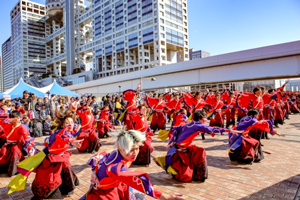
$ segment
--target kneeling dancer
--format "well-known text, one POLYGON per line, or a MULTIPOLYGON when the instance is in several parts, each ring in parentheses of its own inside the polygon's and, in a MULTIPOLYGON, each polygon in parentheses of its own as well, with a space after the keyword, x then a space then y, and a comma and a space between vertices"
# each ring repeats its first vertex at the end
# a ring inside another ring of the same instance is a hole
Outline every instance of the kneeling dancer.
POLYGON ((256 134, 261 132, 255 131, 258 129, 272 134, 272 135, 276 134, 280 136, 284 136, 277 133, 273 128, 273 123, 269 120, 258 120, 259 111, 256 109, 252 109, 248 111, 248 116, 242 118, 237 127, 234 127, 234 130, 242 131, 242 133, 235 134, 231 133, 228 134, 229 138, 229 157, 231 161, 235 161, 248 164, 252 164, 252 162, 257 162, 261 161, 264 157, 261 147, 260 138, 261 140, 261 134, 256 134))
POLYGON ((222 133, 228 130, 222 128, 212 127, 205 125, 206 114, 204 110, 200 111, 196 111, 194 114, 194 121, 185 125, 174 128, 173 136, 168 145, 169 149, 166 156, 162 157, 158 157, 153 160, 168 173, 171 173, 175 179, 184 182, 189 182, 193 180, 198 180, 203 182, 207 179, 208 175, 207 163, 206 158, 206 153, 204 149, 195 145, 191 145, 196 136, 200 133, 211 133, 213 137, 215 133, 222 133))
POLYGON ((168 196, 164 195, 160 192, 154 189, 150 181, 147 173, 128 171, 131 164, 136 158, 139 152, 139 146, 142 145, 145 140, 145 136, 141 134, 141 132, 133 130, 124 131, 119 134, 116 143, 117 150, 115 150, 110 153, 103 152, 92 157, 88 162, 92 167, 93 173, 91 179, 91 184, 90 189, 87 194, 83 196, 80 200, 128 200, 133 198, 132 195, 136 195, 133 199, 145 199, 142 194, 146 194, 155 198, 164 199, 176 199, 181 200, 180 195, 176 194, 168 196), (134 194, 132 193, 133 189, 137 190, 134 194))
POLYGON ((33 172, 37 173, 32 184, 32 191, 34 195, 33 199, 49 198, 59 189, 62 195, 68 196, 72 194, 75 187, 79 185, 79 181, 69 161, 69 157, 73 154, 67 149, 73 145, 79 148, 82 141, 76 141, 72 135, 74 128, 74 122, 72 117, 66 116, 61 122, 58 130, 45 139, 44 145, 47 146, 42 151, 31 157, 26 159, 17 165, 19 174, 9 183, 8 187, 10 187, 8 194, 16 191, 20 191, 25 189, 28 176, 33 172))

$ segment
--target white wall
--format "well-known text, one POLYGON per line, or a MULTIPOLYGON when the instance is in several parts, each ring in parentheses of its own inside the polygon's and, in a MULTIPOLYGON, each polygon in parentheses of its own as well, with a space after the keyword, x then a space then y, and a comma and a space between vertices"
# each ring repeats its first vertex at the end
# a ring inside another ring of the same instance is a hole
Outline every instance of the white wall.
POLYGON ((195 85, 225 82, 235 82, 247 80, 274 79, 300 76, 300 41, 295 42, 292 42, 249 50, 214 56, 204 58, 195 60, 156 67, 150 69, 119 75, 104 78, 76 85, 68 86, 67 88, 80 93, 98 93, 119 92, 119 85, 122 85, 122 91, 126 89, 134 89, 140 81, 140 77, 155 77, 156 81, 153 82, 143 78, 143 89, 165 88, 170 87, 195 85))

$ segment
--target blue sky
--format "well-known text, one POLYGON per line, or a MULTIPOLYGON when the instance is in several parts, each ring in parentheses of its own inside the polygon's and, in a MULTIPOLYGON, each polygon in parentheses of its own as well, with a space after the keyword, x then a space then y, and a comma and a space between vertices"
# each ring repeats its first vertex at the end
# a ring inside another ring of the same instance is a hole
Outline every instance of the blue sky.
MULTIPOLYGON (((207 51, 214 55, 265 46, 292 41, 300 40, 300 0, 188 0, 189 32, 189 40, 190 48, 207 51)), ((19 0, 1 0, 0 15, 1 22, 0 45, 9 38, 11 30, 10 23, 10 12, 13 7, 19 0)), ((32 0, 36 2, 44 4, 45 0, 32 0)))

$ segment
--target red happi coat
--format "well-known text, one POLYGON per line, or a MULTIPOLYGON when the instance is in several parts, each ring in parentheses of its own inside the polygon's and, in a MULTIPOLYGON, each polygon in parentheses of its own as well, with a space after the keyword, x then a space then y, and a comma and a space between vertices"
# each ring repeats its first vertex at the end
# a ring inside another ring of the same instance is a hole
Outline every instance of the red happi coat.
POLYGON ((150 97, 146 97, 146 102, 153 112, 152 116, 151 127, 150 125, 151 129, 155 132, 157 130, 164 130, 166 125, 166 118, 164 110, 166 107, 166 103, 164 100, 160 101, 158 99, 150 97))
POLYGON ((137 106, 135 98, 135 95, 136 91, 134 90, 127 90, 123 92, 123 97, 128 103, 126 109, 127 110, 126 113, 124 122, 124 126, 126 126, 126 129, 129 130, 133 129, 134 127, 133 128, 132 118, 135 113, 135 112, 137 109, 136 105, 137 106))
POLYGON ((99 136, 99 138, 102 138, 109 130, 110 129, 114 129, 114 126, 112 125, 110 119, 109 121, 110 114, 111 116, 109 109, 104 109, 100 114, 99 119, 97 123, 97 127, 99 136))
POLYGON ((0 173, 8 173, 9 176, 13 176, 17 171, 17 164, 21 161, 25 159, 25 156, 29 154, 34 145, 34 138, 31 138, 28 129, 22 124, 21 123, 15 127, 13 127, 12 123, 6 123, 6 121, 5 120, 2 124, 4 134, 1 135, 1 140, 5 142, 3 143, 0 152, 0 173), (25 150, 26 154, 23 153, 23 150, 25 150))
POLYGON ((239 95, 238 100, 238 102, 240 106, 241 109, 246 108, 248 107, 250 102, 252 103, 252 108, 254 109, 258 109, 262 112, 259 113, 259 120, 265 119, 263 117, 263 112, 264 102, 262 96, 257 96, 253 93, 245 92, 243 94, 239 95))
POLYGON ((207 104, 204 99, 200 98, 199 100, 197 97, 193 97, 190 93, 184 93, 183 95, 183 99, 185 103, 188 107, 192 109, 192 118, 190 119, 194 119, 193 114, 194 116, 194 112, 198 110, 202 110, 205 105, 207 104))
POLYGON ((230 98, 230 97, 227 91, 225 91, 222 95, 223 100, 226 102, 227 108, 225 110, 226 121, 226 125, 228 128, 230 124, 235 124, 236 106, 236 98, 230 98))
POLYGON ((212 114, 212 117, 210 119, 210 126, 224 127, 224 121, 222 111, 222 107, 223 109, 224 104, 222 100, 217 101, 213 94, 209 96, 207 96, 206 101, 208 104, 212 105, 214 113, 214 117, 212 114))
POLYGON ((269 120, 274 120, 274 119, 276 115, 276 112, 275 114, 274 109, 276 105, 277 104, 275 100, 271 98, 272 96, 271 94, 267 93, 265 93, 262 98, 263 98, 264 103, 264 107, 263 111, 264 119, 269 120))
POLYGON ((174 99, 171 100, 170 95, 169 93, 168 93, 164 95, 164 98, 167 102, 166 106, 171 110, 168 114, 171 118, 172 121, 174 121, 175 117, 176 113, 177 114, 180 109, 182 109, 182 105, 183 97, 180 97, 178 100, 174 99), (174 114, 175 112, 175 115, 174 114))
POLYGON ((96 132, 96 128, 94 126, 95 122, 94 121, 94 115, 90 113, 89 109, 87 107, 83 106, 82 106, 78 108, 76 112, 79 116, 81 119, 81 130, 78 136, 77 135, 77 140, 83 140, 81 147, 79 148, 78 149, 79 152, 87 152, 98 151, 100 147, 100 144, 98 136, 96 132))

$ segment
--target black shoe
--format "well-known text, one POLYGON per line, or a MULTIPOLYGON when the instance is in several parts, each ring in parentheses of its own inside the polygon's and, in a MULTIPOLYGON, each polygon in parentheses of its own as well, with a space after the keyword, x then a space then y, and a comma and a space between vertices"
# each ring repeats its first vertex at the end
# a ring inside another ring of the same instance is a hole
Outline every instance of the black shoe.
POLYGON ((278 124, 274 124, 275 127, 278 128, 279 128, 278 124))

